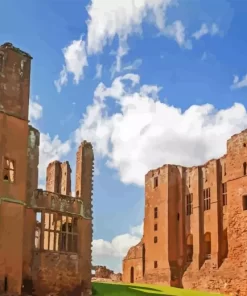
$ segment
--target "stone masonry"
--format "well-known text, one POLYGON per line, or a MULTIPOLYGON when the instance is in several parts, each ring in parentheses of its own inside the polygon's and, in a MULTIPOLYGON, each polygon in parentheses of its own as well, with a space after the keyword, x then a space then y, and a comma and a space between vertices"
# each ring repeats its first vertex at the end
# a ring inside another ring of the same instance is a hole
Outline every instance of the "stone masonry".
POLYGON ((38 188, 39 143, 40 137, 39 131, 29 125, 28 117, 29 109, 29 97, 31 62, 32 56, 15 47, 10 43, 6 43, 0 46, 0 173, 1 178, 0 183, 0 295, 71 296, 90 296, 92 291, 91 282, 92 207, 93 174, 94 158, 92 145, 85 141, 80 145, 77 153, 76 174, 76 197, 72 197, 71 190, 71 169, 68 162, 54 161, 48 165, 47 171, 46 192, 38 188))
POLYGON ((134 282, 160 283, 177 287, 191 288, 201 290, 207 290, 225 293, 239 293, 236 295, 247 295, 247 232, 246 228, 247 222, 247 129, 233 136, 227 141, 227 154, 219 159, 214 159, 201 166, 188 168, 174 165, 165 165, 155 170, 149 171, 145 177, 145 207, 144 230, 143 238, 139 244, 131 248, 123 261, 123 282, 134 282))

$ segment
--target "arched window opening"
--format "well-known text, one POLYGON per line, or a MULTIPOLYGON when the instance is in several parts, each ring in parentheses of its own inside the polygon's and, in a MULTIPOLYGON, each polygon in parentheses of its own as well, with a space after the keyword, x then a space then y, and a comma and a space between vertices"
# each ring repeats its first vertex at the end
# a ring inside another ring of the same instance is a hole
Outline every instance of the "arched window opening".
POLYGON ((204 240, 205 254, 205 260, 210 259, 211 259, 211 233, 207 232, 204 236, 204 240))
POLYGON ((191 233, 189 236, 188 234, 187 241, 187 262, 192 262, 193 260, 193 236, 191 233))

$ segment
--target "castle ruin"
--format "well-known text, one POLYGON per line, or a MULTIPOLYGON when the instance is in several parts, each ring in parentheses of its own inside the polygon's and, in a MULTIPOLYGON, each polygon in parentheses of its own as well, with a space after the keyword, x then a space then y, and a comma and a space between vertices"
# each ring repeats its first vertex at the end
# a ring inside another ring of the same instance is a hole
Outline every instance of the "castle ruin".
POLYGON ((49 164, 47 170, 46 191, 38 189, 39 141, 40 135, 38 130, 29 125, 28 117, 29 109, 29 98, 31 63, 32 57, 8 42, 0 46, 0 170, 1 174, 0 187, 0 295, 27 295, 44 296, 48 295, 85 296, 91 295, 91 273, 92 215, 92 190, 94 157, 92 145, 85 141, 80 145, 76 157, 76 197, 72 197, 71 190, 71 169, 69 163, 56 161, 49 164))
POLYGON ((247 130, 231 137, 227 142, 227 154, 219 159, 214 159, 201 166, 188 168, 174 165, 165 165, 155 170, 149 171, 145 177, 145 212, 143 237, 139 244, 131 248, 123 261, 123 281, 127 283, 134 282, 159 283, 176 287, 215 291, 223 293, 229 293, 238 291, 239 295, 247 295, 247 130))

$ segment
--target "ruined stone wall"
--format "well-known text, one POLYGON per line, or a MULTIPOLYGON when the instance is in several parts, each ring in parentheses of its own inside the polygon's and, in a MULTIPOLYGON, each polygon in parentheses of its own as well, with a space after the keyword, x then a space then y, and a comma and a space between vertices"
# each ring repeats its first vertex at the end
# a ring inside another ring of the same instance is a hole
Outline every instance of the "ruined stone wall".
POLYGON ((123 282, 129 283, 134 282, 142 282, 143 278, 143 247, 144 249, 143 241, 142 241, 135 246, 129 249, 128 254, 127 254, 123 261, 123 272, 124 270, 123 277, 123 282))
POLYGON ((0 46, 0 63, 1 67, 0 72, 0 110, 12 115, 23 119, 28 121, 29 92, 30 90, 30 81, 31 61, 31 57, 27 54, 21 51, 16 48, 10 43, 6 43, 0 46))
POLYGON ((1 180, 0 185, 0 258, 0 294, 2 294, 7 286, 8 293, 21 293, 22 277, 23 255, 23 235, 25 208, 27 193, 27 170, 28 164, 27 160, 28 138, 29 134, 28 121, 29 85, 30 87, 30 66, 31 58, 22 52, 19 52, 9 44, 4 44, 0 49, 1 68, 0 69, 0 173, 1 180))
POLYGON ((168 234, 169 234, 168 223, 168 166, 164 166, 159 169, 150 171, 145 177, 145 208, 144 231, 144 236, 143 240, 145 245, 145 260, 144 277, 146 281, 153 281, 157 274, 159 274, 158 281, 161 281, 165 283, 169 283, 169 265, 168 234), (157 242, 154 242, 155 238, 157 238, 157 242))
POLYGON ((50 295, 51 292, 53 296, 54 295, 60 295, 66 291, 66 296, 81 296, 81 291, 83 291, 81 284, 79 273, 79 268, 78 263, 79 259, 77 254, 70 254, 51 252, 35 252, 33 259, 33 288, 35 292, 35 295, 39 296, 50 295))
POLYGON ((58 193, 65 195, 71 195, 71 170, 70 165, 68 161, 62 163, 59 161, 54 161, 50 163, 49 164, 47 168, 46 189, 48 191, 58 193))
MULTIPOLYGON (((23 250, 23 285, 24 283, 23 291, 26 291, 31 281, 32 274, 31 270, 32 266, 32 258, 34 246, 34 238, 36 226, 36 213, 32 208, 26 207, 25 213, 24 228, 24 235, 25 247, 23 250)), ((30 205, 33 192, 37 189, 38 185, 38 175, 39 155, 39 151, 40 135, 39 131, 29 125, 28 151, 27 156, 28 161, 27 176, 27 204, 30 205)))
MULTIPOLYGON (((93 149, 91 143, 84 141, 78 149, 76 157, 76 182, 75 186, 76 196, 77 197, 82 199, 85 212, 88 217, 92 217, 92 202, 93 180, 94 162, 94 158, 93 149)), ((79 244, 80 248, 80 254, 83 259, 80 262, 80 269, 82 277, 83 282, 88 286, 88 289, 91 289, 91 279, 92 257, 92 251, 91 249, 92 245, 93 227, 91 219, 81 219, 78 226, 79 230, 80 238, 79 244)))
POLYGON ((70 165, 68 161, 67 161, 61 164, 61 188, 60 190, 61 194, 68 195, 68 196, 71 195, 71 170, 70 165))
MULTIPOLYGON (((230 293, 237 292, 241 295, 247 295, 247 262, 247 245, 246 232, 247 214, 247 157, 247 129, 241 133, 232 137, 227 144, 227 154, 217 160, 211 160, 202 166, 190 168, 184 168, 168 165, 154 171, 150 171, 146 176, 146 185, 145 192, 146 196, 144 225, 145 261, 145 272, 142 282, 161 282, 179 287, 190 288, 201 290, 209 290, 224 293, 230 293), (192 194, 193 205, 191 214, 187 214, 187 194, 192 194), (163 229, 161 233, 157 232, 158 242, 154 243, 153 239, 155 234, 153 227, 157 220, 159 229, 163 229), (210 188, 210 207, 205 209, 205 192, 210 188), (163 221, 159 215, 156 221, 152 215, 155 207, 162 213, 163 221), (193 245, 192 261, 188 260, 189 244, 193 245), (152 268, 154 258, 158 258, 157 269, 152 268), (154 186, 157 175, 159 179, 158 186, 154 186), (174 280, 174 275, 178 278, 174 280)), ((123 281, 129 281, 129 266, 123 260, 123 281)), ((134 260, 131 264, 135 267, 134 260)))
POLYGON ((111 276, 114 272, 106 267, 107 266, 98 266, 95 270, 95 277, 98 278, 110 278, 111 276))

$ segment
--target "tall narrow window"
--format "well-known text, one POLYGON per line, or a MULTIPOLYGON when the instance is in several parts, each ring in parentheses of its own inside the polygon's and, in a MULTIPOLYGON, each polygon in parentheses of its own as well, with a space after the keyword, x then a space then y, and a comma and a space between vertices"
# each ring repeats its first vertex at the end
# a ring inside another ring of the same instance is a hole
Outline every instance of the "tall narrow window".
POLYGON ((157 231, 158 229, 158 224, 156 224, 158 223, 154 224, 154 231, 157 231))
POLYGON ((243 210, 246 211, 247 209, 247 196, 246 195, 242 197, 243 210))
POLYGON ((12 160, 5 157, 4 160, 3 178, 3 181, 10 182, 10 183, 14 183, 15 179, 15 162, 12 160))
POLYGON ((0 54, 0 73, 3 72, 4 60, 4 56, 1 52, 0 54))
POLYGON ((154 188, 158 187, 158 177, 155 177, 154 180, 154 188))
POLYGON ((70 252, 77 253, 77 237, 78 233, 77 228, 77 218, 72 217, 54 213, 44 213, 44 249, 46 250, 55 251, 70 252))
POLYGON ((155 269, 158 268, 158 262, 156 261, 154 261, 154 267, 155 269))
POLYGON ((211 257, 211 232, 210 234, 209 232, 205 234, 204 237, 204 242, 205 256, 205 260, 210 259, 211 257))
POLYGON ((4 292, 8 292, 8 278, 9 277, 5 276, 4 281, 4 292))
POLYGON ((158 218, 158 207, 155 207, 154 210, 154 217, 155 219, 158 218))
POLYGON ((204 211, 210 210, 211 206, 211 199, 210 192, 210 188, 205 189, 203 190, 204 206, 204 211))
POLYGON ((186 215, 192 215, 193 211, 193 194, 191 193, 187 195, 186 196, 186 215))
POLYGON ((222 194, 223 206, 227 205, 227 183, 223 183, 222 186, 222 194))
POLYGON ((226 176, 226 163, 224 163, 224 176, 226 176))
POLYGON ((158 237, 156 235, 154 238, 154 243, 157 243, 158 241, 158 237))
POLYGON ((243 174, 246 175, 247 171, 247 164, 245 161, 243 164, 243 174))

